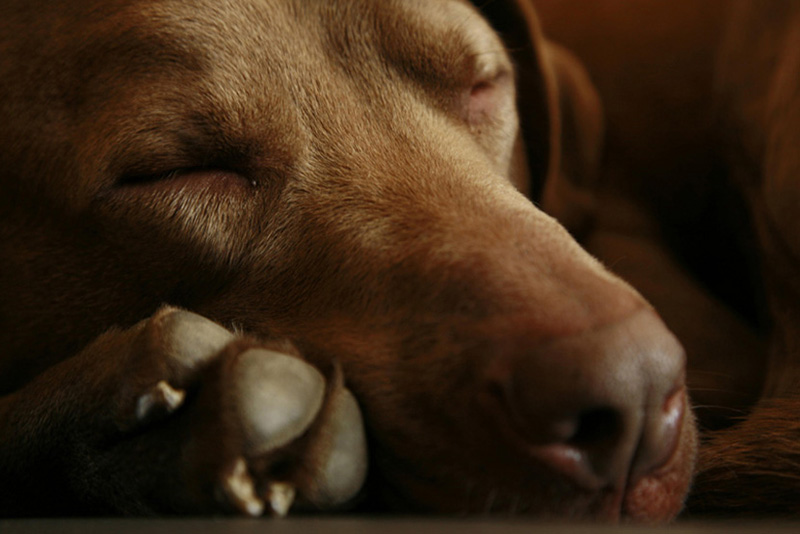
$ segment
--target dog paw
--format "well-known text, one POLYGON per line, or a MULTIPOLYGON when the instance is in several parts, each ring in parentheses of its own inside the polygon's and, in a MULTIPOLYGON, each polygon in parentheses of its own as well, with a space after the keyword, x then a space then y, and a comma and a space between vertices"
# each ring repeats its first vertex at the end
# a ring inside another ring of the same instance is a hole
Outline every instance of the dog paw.
POLYGON ((127 437, 147 436, 148 443, 156 443, 150 457, 171 457, 169 466, 158 465, 158 469, 176 470, 156 499, 171 501, 163 508, 186 512, 231 511, 253 516, 265 514, 285 516, 291 508, 330 510, 344 505, 358 493, 366 476, 367 453, 361 413, 355 398, 345 386, 341 371, 336 365, 327 377, 297 356, 274 350, 252 339, 241 337, 195 313, 166 307, 131 331, 133 349, 116 402, 116 427, 127 437), (176 451, 171 455, 162 451, 172 448, 176 451))
POLYGON ((366 448, 360 411, 354 397, 343 385, 342 373, 337 368, 327 381, 320 372, 296 357, 261 348, 253 348, 238 354, 226 379, 226 404, 232 408, 232 418, 239 426, 232 431, 241 437, 241 456, 237 457, 225 483, 226 493, 239 510, 252 515, 251 510, 260 510, 263 502, 273 515, 285 515, 297 497, 301 506, 330 510, 351 499, 360 489, 366 475, 366 448))

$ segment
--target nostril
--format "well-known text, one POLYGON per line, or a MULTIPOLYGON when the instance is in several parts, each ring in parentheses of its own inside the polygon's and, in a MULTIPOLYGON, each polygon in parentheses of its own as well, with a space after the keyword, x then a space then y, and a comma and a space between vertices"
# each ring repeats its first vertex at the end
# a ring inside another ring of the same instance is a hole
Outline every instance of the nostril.
POLYGON ((552 421, 549 426, 549 444, 531 448, 532 455, 567 477, 579 486, 589 490, 597 490, 617 481, 617 464, 615 460, 624 434, 624 421, 621 413, 612 408, 595 408, 580 412, 575 416, 552 421))
POLYGON ((599 407, 580 410, 570 410, 563 406, 559 410, 551 405, 549 410, 525 410, 514 395, 512 383, 488 382, 485 391, 492 412, 510 434, 511 440, 520 443, 525 451, 544 465, 585 489, 594 491, 618 480, 618 453, 625 434, 625 418, 620 411, 612 407, 599 407))
POLYGON ((653 313, 645 310, 621 321, 531 346, 524 336, 508 336, 493 346, 481 371, 482 401, 499 430, 522 452, 557 476, 591 491, 612 487, 624 487, 626 482, 652 474, 671 459, 677 449, 687 409, 683 376, 684 357, 682 348, 653 313))
POLYGON ((582 412, 576 420, 574 434, 566 441, 575 446, 588 449, 600 446, 614 447, 620 436, 622 429, 622 418, 618 412, 611 408, 598 408, 582 412))
POLYGON ((588 409, 572 414, 567 411, 559 414, 554 411, 547 412, 543 410, 525 410, 521 408, 519 399, 514 397, 512 383, 488 382, 485 391, 494 408, 499 411, 498 415, 511 423, 515 431, 531 443, 542 444, 563 443, 577 448, 588 449, 606 446, 613 447, 622 433, 623 423, 621 413, 610 407, 588 409))

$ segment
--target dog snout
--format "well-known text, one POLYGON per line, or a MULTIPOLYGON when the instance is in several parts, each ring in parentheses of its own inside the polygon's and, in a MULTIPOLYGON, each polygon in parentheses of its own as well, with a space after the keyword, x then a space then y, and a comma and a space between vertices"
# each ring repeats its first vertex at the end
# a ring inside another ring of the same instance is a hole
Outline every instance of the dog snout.
POLYGON ((653 311, 645 308, 614 322, 583 332, 529 345, 524 333, 507 337, 488 360, 484 370, 484 405, 501 429, 501 434, 532 461, 583 490, 596 491, 608 488, 619 491, 652 473, 668 462, 678 447, 687 404, 684 383, 684 350, 653 311))

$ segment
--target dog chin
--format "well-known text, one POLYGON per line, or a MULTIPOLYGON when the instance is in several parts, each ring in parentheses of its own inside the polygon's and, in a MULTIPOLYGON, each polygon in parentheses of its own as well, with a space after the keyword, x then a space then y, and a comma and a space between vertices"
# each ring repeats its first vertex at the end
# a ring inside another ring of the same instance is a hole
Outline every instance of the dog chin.
POLYGON ((697 448, 697 438, 693 416, 684 419, 679 443, 674 454, 663 466, 626 487, 604 488, 597 491, 582 490, 533 466, 517 465, 516 472, 505 471, 505 476, 495 476, 504 470, 486 468, 492 462, 488 459, 473 462, 471 466, 456 466, 452 457, 422 462, 417 458, 409 464, 389 455, 373 454, 372 477, 366 492, 371 493, 369 504, 382 511, 443 514, 448 515, 534 518, 538 520, 559 521, 570 520, 582 522, 655 524, 669 523, 682 511, 692 478, 697 448))
POLYGON ((674 467, 641 480, 626 492, 607 489, 592 493, 578 491, 566 492, 563 487, 545 488, 538 486, 526 488, 511 487, 463 477, 457 483, 454 478, 449 484, 430 484, 430 479, 384 484, 380 486, 377 509, 391 513, 429 513, 469 517, 474 516, 531 518, 548 521, 571 521, 601 523, 661 524, 671 522, 681 512, 691 477, 692 466, 676 465, 674 467))

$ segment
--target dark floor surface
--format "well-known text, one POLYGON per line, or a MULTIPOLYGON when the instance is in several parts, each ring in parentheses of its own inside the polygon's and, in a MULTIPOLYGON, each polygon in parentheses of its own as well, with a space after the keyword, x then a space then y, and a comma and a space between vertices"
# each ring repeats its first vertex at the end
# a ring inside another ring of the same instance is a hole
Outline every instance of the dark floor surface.
POLYGON ((199 519, 156 520, 148 519, 90 519, 14 520, 0 521, 0 534, 246 534, 484 534, 583 534, 608 533, 639 534, 662 531, 678 534, 711 534, 800 533, 800 523, 749 522, 680 523, 658 528, 631 525, 611 526, 577 525, 515 521, 400 519, 326 518, 296 518, 277 520, 199 519))

